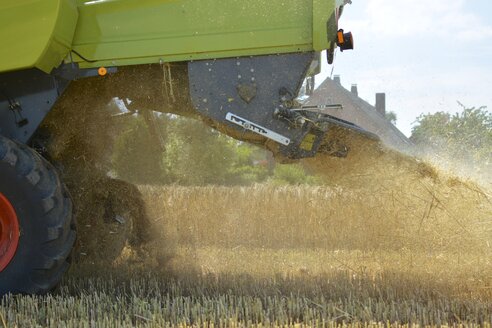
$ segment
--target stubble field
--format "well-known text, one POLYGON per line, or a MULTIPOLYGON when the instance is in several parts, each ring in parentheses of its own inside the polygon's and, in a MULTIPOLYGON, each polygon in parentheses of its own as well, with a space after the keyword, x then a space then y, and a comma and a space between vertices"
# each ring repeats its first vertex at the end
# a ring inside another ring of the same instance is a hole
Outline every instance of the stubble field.
POLYGON ((489 195, 475 184, 442 177, 432 177, 427 172, 407 177, 407 188, 394 188, 381 181, 377 189, 343 185, 277 187, 269 185, 246 187, 141 187, 151 228, 149 242, 137 247, 126 246, 118 258, 111 261, 81 259, 54 294, 42 297, 12 296, 4 298, 0 307, 1 321, 5 327, 48 326, 52 327, 187 326, 352 326, 444 325, 489 326, 492 320, 492 207, 489 195))

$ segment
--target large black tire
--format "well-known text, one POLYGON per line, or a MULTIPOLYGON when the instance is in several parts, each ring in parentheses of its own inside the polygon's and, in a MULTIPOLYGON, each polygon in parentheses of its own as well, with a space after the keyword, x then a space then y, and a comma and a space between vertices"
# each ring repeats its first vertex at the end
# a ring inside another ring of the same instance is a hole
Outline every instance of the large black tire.
POLYGON ((70 255, 76 239, 75 226, 72 215, 72 202, 64 186, 61 182, 54 168, 36 152, 28 147, 14 142, 0 135, 0 193, 10 202, 17 217, 20 234, 16 251, 4 270, 0 272, 0 296, 8 293, 37 294, 44 294, 52 290, 60 281, 70 264, 70 255))

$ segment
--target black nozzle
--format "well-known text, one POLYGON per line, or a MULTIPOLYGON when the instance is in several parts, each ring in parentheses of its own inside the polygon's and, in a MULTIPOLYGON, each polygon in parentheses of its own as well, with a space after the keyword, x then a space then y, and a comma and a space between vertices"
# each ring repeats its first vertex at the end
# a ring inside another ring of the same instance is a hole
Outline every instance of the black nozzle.
POLYGON ((354 45, 352 33, 350 32, 344 33, 344 29, 340 29, 337 33, 337 44, 340 48, 342 52, 345 50, 350 50, 354 49, 354 45))

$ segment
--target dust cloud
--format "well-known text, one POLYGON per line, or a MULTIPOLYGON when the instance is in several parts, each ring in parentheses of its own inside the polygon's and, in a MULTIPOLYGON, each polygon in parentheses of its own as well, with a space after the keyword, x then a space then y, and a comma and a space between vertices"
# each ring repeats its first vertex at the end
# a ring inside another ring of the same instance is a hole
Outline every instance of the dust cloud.
MULTIPOLYGON (((222 273, 266 275, 278 274, 313 275, 342 270, 361 272, 383 272, 405 268, 409 275, 430 274, 433 278, 445 276, 454 282, 465 276, 482 284, 471 283, 465 288, 481 288, 491 282, 488 272, 492 272, 492 207, 490 191, 484 185, 452 175, 420 159, 388 149, 377 142, 333 130, 326 141, 336 138, 349 145, 350 151, 346 158, 337 158, 321 153, 314 158, 301 161, 307 168, 323 177, 324 184, 317 186, 287 186, 257 185, 249 187, 226 187, 136 186, 110 175, 112 146, 118 134, 119 118, 113 115, 118 112, 112 100, 115 96, 97 79, 89 79, 82 85, 75 83, 50 114, 36 140, 38 147, 58 168, 74 199, 79 233, 79 244, 75 252, 78 270, 85 265, 97 263, 136 267, 179 275, 184 272, 210 275, 222 273)), ((129 151, 128 160, 133 158, 129 151)))

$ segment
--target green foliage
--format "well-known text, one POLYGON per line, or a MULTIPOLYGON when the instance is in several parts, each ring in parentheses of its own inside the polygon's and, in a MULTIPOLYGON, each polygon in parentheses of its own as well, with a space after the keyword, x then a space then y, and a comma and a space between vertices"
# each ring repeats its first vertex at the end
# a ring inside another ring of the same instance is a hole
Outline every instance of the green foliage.
POLYGON ((265 181, 271 173, 270 165, 267 159, 267 155, 266 151, 255 146, 240 142, 234 142, 235 159, 229 169, 229 175, 228 184, 233 185, 248 185, 265 181))
POLYGON ((461 104, 462 111, 453 115, 445 112, 438 112, 434 114, 430 114, 422 115, 417 118, 417 125, 413 128, 412 133, 411 140, 419 146, 423 148, 430 148, 430 150, 444 156, 470 164, 476 167, 488 167, 492 165, 492 114, 487 111, 486 107, 477 107, 467 108, 461 104))
POLYGON ((275 167, 271 182, 275 184, 282 185, 297 185, 304 184, 313 185, 319 183, 318 179, 313 176, 308 174, 302 165, 298 164, 277 164, 275 167))
POLYGON ((201 185, 217 184, 222 185, 249 185, 270 180, 277 184, 313 184, 315 180, 299 165, 280 165, 274 166, 273 159, 268 160, 268 155, 266 151, 255 146, 237 141, 206 126, 202 122, 170 115, 155 116, 158 133, 164 144, 164 151, 160 147, 157 138, 151 134, 147 123, 141 115, 127 117, 122 124, 121 130, 115 144, 112 159, 114 173, 121 178, 137 184, 160 184, 201 185))
POLYGON ((167 137, 166 150, 163 155, 165 166, 165 172, 171 178, 173 182, 184 185, 189 185, 224 184, 227 178, 227 173, 230 163, 234 156, 234 153, 230 142, 213 130, 203 128, 201 122, 186 119, 172 118, 167 137))
POLYGON ((397 115, 396 113, 392 111, 389 111, 385 113, 385 118, 393 124, 396 124, 397 120, 397 115))

